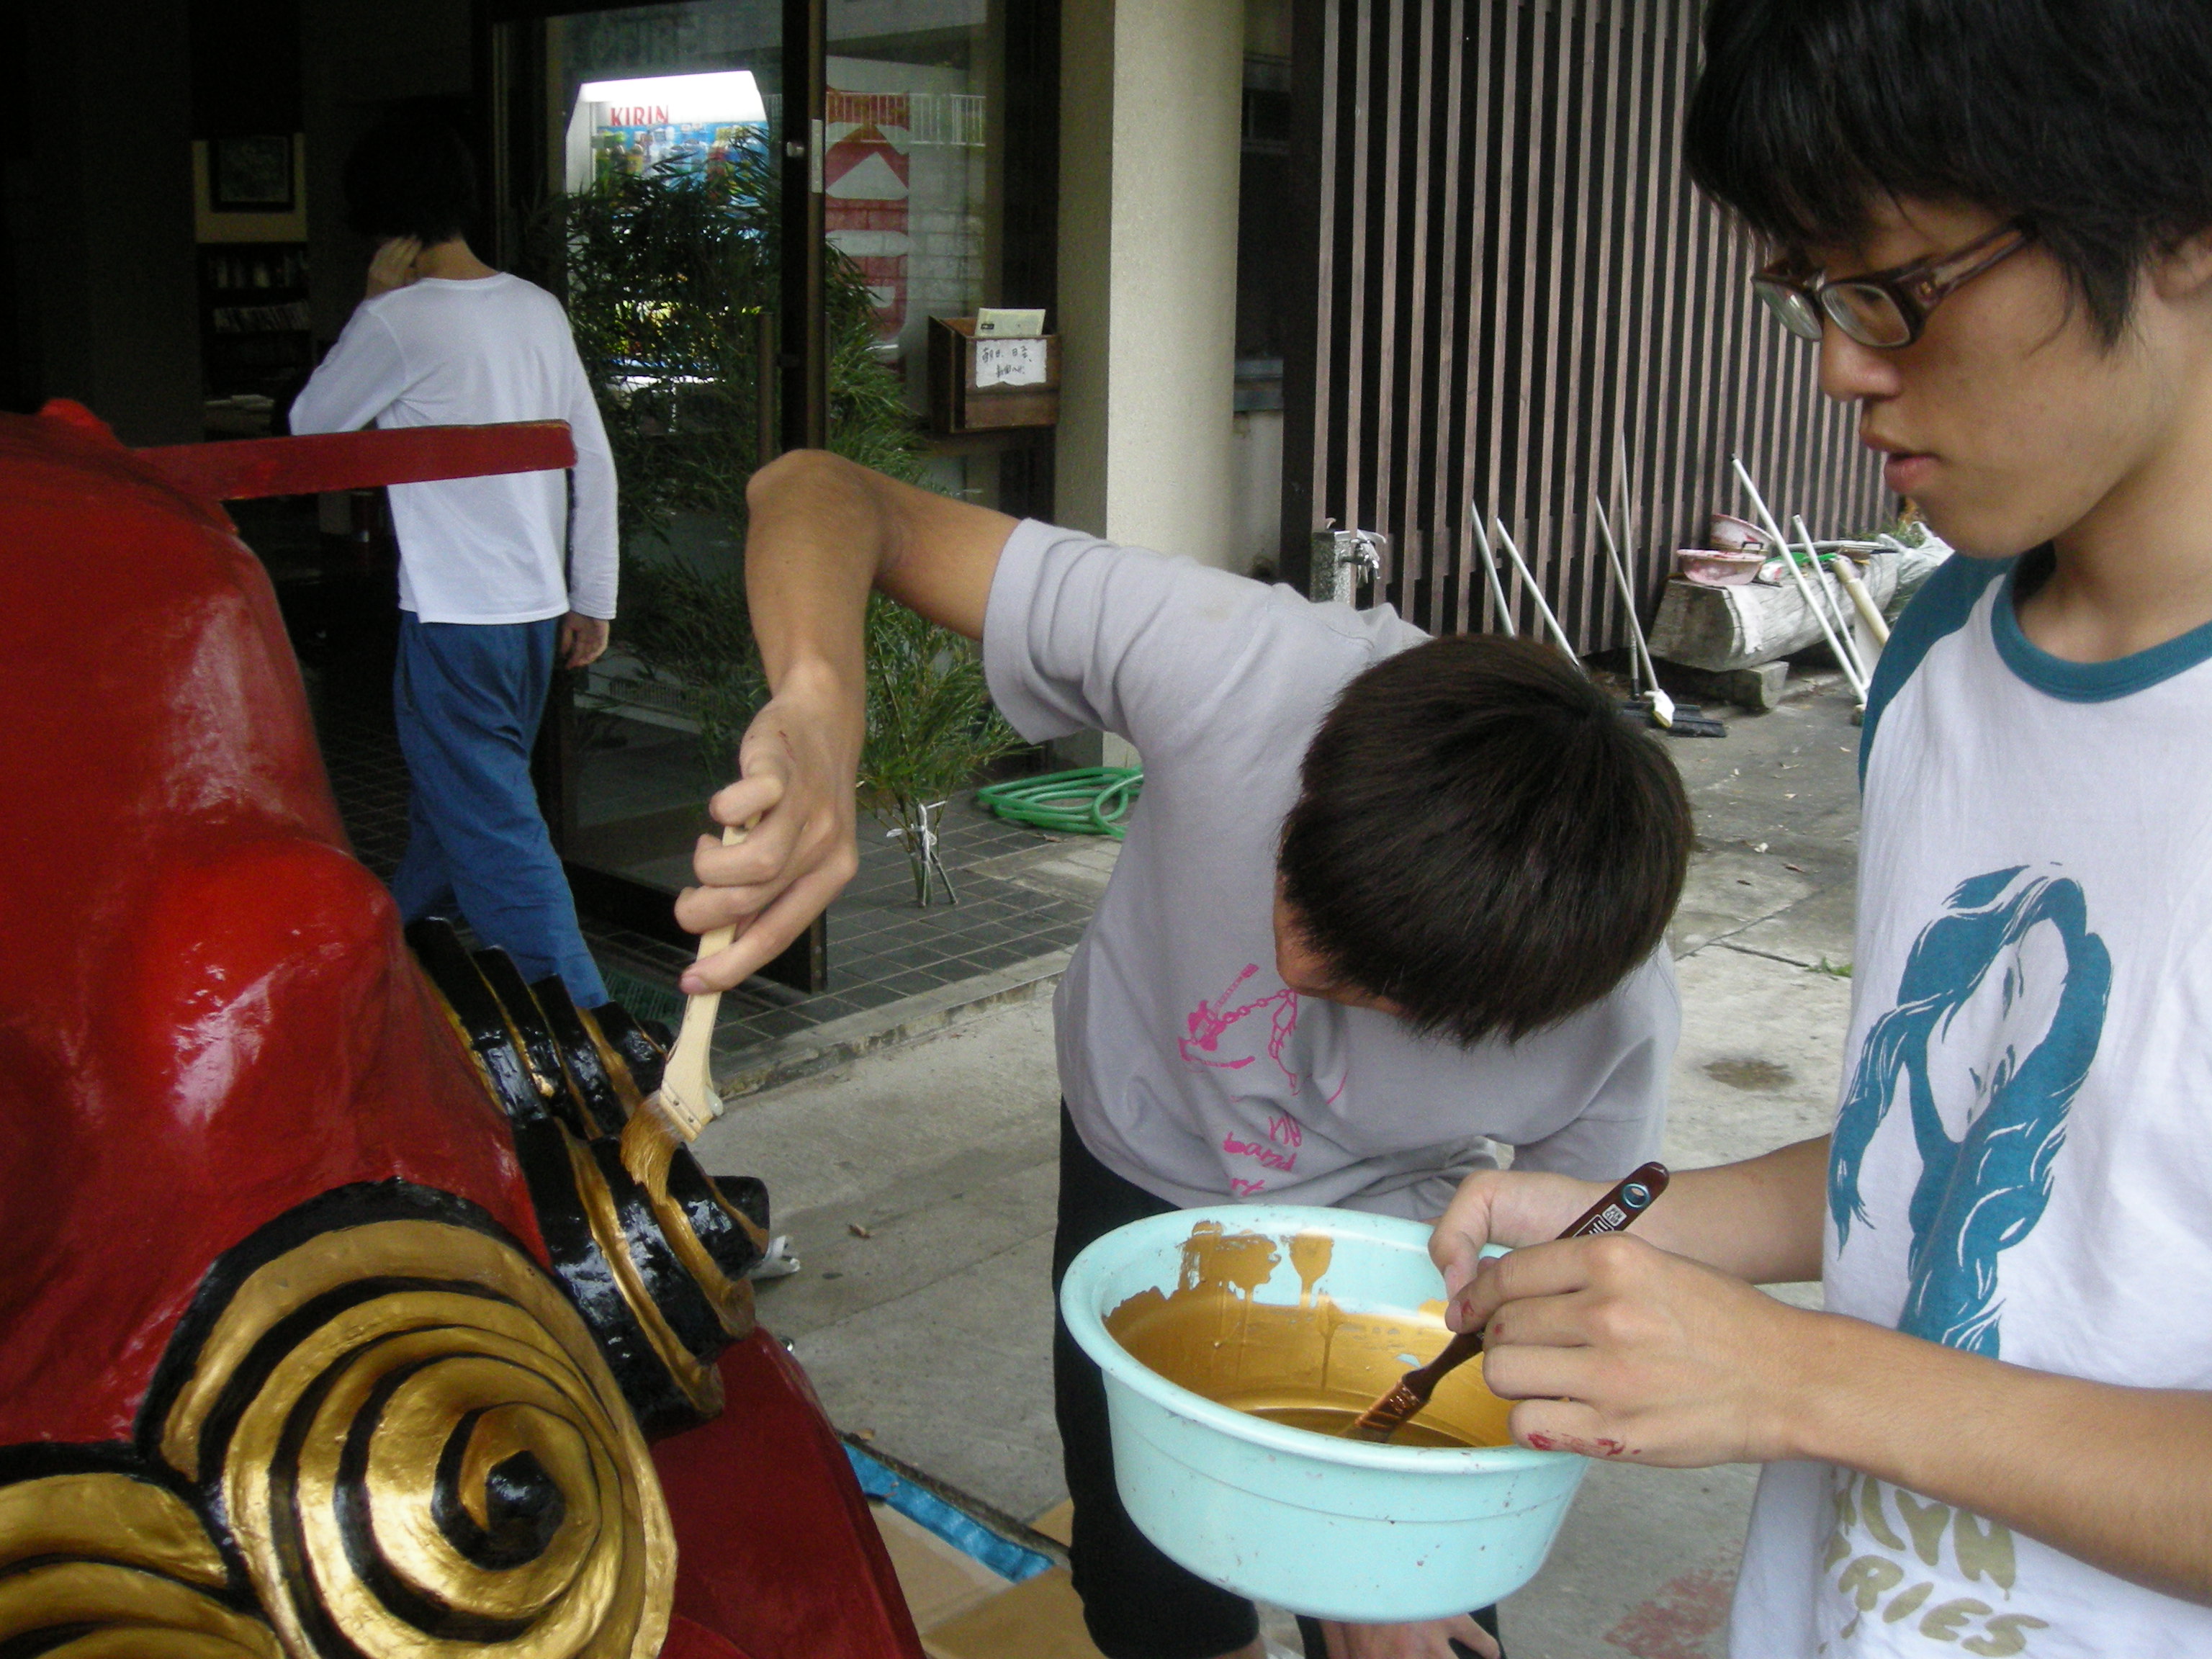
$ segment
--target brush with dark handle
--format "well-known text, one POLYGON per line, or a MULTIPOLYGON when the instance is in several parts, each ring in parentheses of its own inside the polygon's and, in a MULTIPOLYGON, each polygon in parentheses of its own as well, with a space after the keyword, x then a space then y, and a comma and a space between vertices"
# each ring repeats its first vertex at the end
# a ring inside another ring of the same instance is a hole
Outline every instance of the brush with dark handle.
MULTIPOLYGON (((1346 1437, 1377 1443, 1388 1442, 1399 1428, 1426 1406, 1443 1377, 1482 1350, 1485 1333, 1480 1329, 1456 1334, 1434 1361, 1411 1371, 1345 1431, 1346 1437)), ((1561 1240, 1624 1231, 1665 1189, 1670 1176, 1665 1165, 1653 1161, 1640 1167, 1620 1182, 1560 1236, 1561 1240)))

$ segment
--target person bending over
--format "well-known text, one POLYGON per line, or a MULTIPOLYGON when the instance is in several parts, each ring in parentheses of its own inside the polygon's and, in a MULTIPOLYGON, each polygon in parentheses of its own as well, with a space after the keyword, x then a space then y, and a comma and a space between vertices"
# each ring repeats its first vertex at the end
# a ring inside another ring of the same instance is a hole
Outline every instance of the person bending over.
MULTIPOLYGON (((1389 611, 1322 605, 1219 570, 930 495, 826 454, 792 453, 754 477, 746 562, 752 617, 774 695, 743 740, 740 778, 711 802, 723 824, 758 823, 742 845, 703 841, 678 917, 696 931, 736 922, 738 942, 687 975, 686 989, 729 986, 777 953, 854 871, 854 774, 862 734, 862 612, 872 586, 980 642, 996 704, 1032 742, 1097 727, 1126 736, 1142 754, 1146 784, 1109 884, 1060 987, 1055 1005, 1063 1116, 1055 1279, 1091 1238, 1144 1215, 1248 1198, 1435 1217, 1462 1176, 1513 1148, 1516 1167, 1612 1180, 1655 1154, 1680 1012, 1662 935, 1680 889, 1691 829, 1672 763, 1564 659, 1533 646, 1481 637, 1431 640, 1389 611)), ((1258 1652, 1252 1605, 1181 1570, 1136 1533, 1116 1498, 1100 1376, 1061 1328, 1055 1335, 1055 1395, 1074 1513, 1073 1568, 1094 1642, 1111 1659, 1195 1659, 1258 1652)), ((1468 1617, 1419 1626, 1336 1627, 1331 1653, 1438 1658, 1497 1650, 1483 1625, 1468 1617)))
POLYGON ((1960 550, 1913 602, 1880 659, 1863 730, 1863 817, 1851 1018, 1832 1133, 1744 1164, 1680 1174, 1632 1237, 1533 1247, 1475 1269, 1479 1245, 1547 1239, 1592 1190, 1553 1173, 1477 1174, 1435 1237, 1461 1326, 1488 1325, 1486 1372, 1522 1441, 1666 1465, 1765 1462, 1733 1611, 1737 1659, 1886 1655, 2197 1656, 2212 1652, 2212 9, 2199 1, 1723 0, 1711 9, 1687 138, 1693 175, 1771 245, 1760 289, 1791 329, 1817 341, 1823 390, 1855 404, 1890 485, 1960 550), (1821 1278, 1826 1311, 1801 1311, 1750 1285, 1821 1278))
POLYGON ((363 301, 290 409, 295 433, 559 419, 569 422, 577 451, 573 495, 560 471, 392 486, 389 493, 399 549, 400 644, 394 684, 395 715, 410 780, 409 842, 391 884, 405 921, 459 909, 482 943, 506 950, 529 981, 558 973, 578 1006, 595 1007, 608 997, 579 928, 573 898, 538 808, 528 763, 556 659, 580 669, 605 650, 617 586, 616 472, 599 416, 561 306, 549 293, 478 260, 464 234, 475 208, 473 164, 458 136, 435 124, 392 123, 370 132, 349 157, 343 177, 352 228, 378 240, 363 301))

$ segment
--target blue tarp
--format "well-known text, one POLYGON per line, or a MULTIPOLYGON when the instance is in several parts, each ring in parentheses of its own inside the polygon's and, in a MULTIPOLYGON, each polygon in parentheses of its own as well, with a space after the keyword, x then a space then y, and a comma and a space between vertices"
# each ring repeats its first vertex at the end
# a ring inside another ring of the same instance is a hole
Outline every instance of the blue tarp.
POLYGON ((846 1449, 858 1481, 866 1496, 883 1502, 1001 1576, 1018 1583, 1052 1566, 1049 1558, 1005 1539, 938 1495, 901 1477, 889 1467, 848 1443, 846 1449))

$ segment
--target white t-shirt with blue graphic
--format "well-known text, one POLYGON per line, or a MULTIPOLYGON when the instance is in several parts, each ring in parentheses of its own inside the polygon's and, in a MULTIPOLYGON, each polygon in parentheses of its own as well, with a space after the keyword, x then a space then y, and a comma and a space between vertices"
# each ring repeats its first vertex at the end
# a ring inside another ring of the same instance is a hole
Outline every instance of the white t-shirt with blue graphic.
MULTIPOLYGON (((2027 1367, 2125 1385, 2212 1390, 2212 624, 2136 657, 2089 665, 2055 659, 2026 640, 2014 614, 2014 585, 2048 572, 2048 550, 2013 561, 1949 560, 1903 617, 1875 674, 1862 750, 1864 803, 1852 1018, 1829 1170, 1825 1286, 1828 1309, 2027 1367)), ((1764 1472, 1735 1598, 1731 1650, 1735 1658, 2027 1654, 2038 1659, 2212 1655, 2212 1611, 2129 1583, 1982 1517, 1826 1464, 1784 1463, 1764 1472)))

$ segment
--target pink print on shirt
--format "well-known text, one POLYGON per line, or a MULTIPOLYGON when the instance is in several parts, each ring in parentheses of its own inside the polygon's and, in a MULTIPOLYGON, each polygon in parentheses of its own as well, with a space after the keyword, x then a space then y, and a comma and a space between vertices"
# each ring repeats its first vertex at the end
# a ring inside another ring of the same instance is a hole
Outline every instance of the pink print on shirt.
MULTIPOLYGON (((1293 1067, 1299 1056, 1287 1051, 1299 1022, 1299 996, 1286 987, 1238 1004, 1233 1000, 1261 970, 1257 963, 1248 963, 1215 999, 1203 1000, 1186 1017, 1187 1034, 1177 1040, 1178 1051, 1188 1062, 1216 1069, 1237 1072, 1255 1064, 1261 1050, 1288 1084, 1292 1095, 1303 1094, 1304 1080, 1293 1067), (1264 1009, 1270 1015, 1264 1029, 1255 1017, 1264 1009)), ((1224 1134, 1220 1149, 1231 1158, 1249 1159, 1261 1170, 1288 1175, 1295 1173, 1304 1131, 1297 1119, 1285 1112, 1269 1116, 1267 1140, 1246 1139, 1233 1131, 1224 1134)), ((1256 1173, 1249 1177, 1231 1176, 1230 1183, 1234 1196, 1254 1196, 1267 1189, 1268 1176, 1256 1173)), ((1343 1094, 1346 1079, 1340 1078, 1325 1103, 1333 1107, 1343 1094)))
POLYGON ((1213 1001, 1203 1000, 1187 1018, 1188 1035, 1177 1040, 1178 1051, 1187 1061, 1218 1069, 1240 1069, 1255 1062, 1257 1052, 1235 1053, 1236 1048, 1256 1040, 1257 1030, 1239 1033, 1233 1029, 1263 1009, 1272 1011, 1265 1051, 1296 1091, 1300 1085, 1297 1076, 1283 1060, 1284 1050, 1297 1025, 1297 995, 1287 987, 1233 1008, 1227 1006, 1238 989, 1260 971, 1257 963, 1248 964, 1213 1001), (1227 1054, 1223 1052, 1223 1038, 1229 1036, 1231 1046, 1227 1054))
MULTIPOLYGON (((1253 1158, 1265 1168, 1285 1173, 1294 1173, 1303 1138, 1303 1127, 1287 1113, 1270 1117, 1267 1133, 1272 1145, 1241 1139, 1232 1133, 1224 1135, 1221 1149, 1230 1155, 1253 1158)), ((1249 1195, 1265 1190, 1266 1178, 1245 1179, 1232 1177, 1231 1183, 1235 1195, 1249 1195)))

